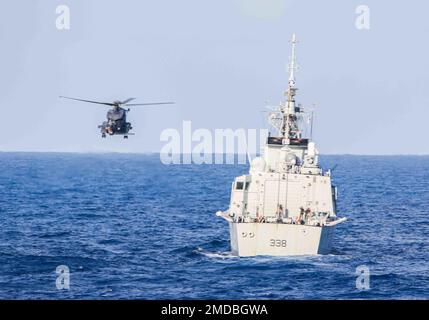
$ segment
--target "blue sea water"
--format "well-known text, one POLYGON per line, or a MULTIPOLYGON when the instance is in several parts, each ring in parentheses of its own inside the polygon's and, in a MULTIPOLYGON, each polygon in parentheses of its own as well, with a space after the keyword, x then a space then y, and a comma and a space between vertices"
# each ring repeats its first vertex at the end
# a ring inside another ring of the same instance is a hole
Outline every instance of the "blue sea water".
POLYGON ((351 219, 336 229, 332 254, 326 256, 237 258, 229 255, 229 236, 226 222, 215 216, 215 212, 228 206, 231 183, 234 177, 245 173, 249 169, 244 165, 162 165, 157 155, 0 153, 0 299, 412 299, 429 297, 429 156, 384 157, 354 156, 324 156, 321 163, 327 168, 337 165, 333 179, 339 190, 339 213, 351 219), (61 291, 56 288, 56 268, 61 264, 70 268, 70 289, 61 291), (370 271, 370 289, 362 291, 356 288, 356 267, 366 265, 370 271))

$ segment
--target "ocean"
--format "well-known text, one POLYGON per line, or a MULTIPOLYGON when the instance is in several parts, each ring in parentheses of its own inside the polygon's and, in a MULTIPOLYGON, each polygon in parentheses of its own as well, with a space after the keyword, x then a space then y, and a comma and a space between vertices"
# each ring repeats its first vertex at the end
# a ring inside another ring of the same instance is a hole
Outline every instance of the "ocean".
POLYGON ((228 226, 224 220, 215 216, 216 211, 227 209, 233 178, 248 172, 248 165, 162 165, 158 155, 0 153, 0 299, 422 299, 429 299, 429 156, 322 156, 321 161, 324 168, 334 168, 334 182, 339 188, 338 214, 350 219, 336 228, 332 253, 324 256, 239 258, 230 255, 228 226), (66 266, 69 271, 69 288, 57 288, 57 266, 66 266), (357 288, 361 267, 369 272, 369 288, 357 288))

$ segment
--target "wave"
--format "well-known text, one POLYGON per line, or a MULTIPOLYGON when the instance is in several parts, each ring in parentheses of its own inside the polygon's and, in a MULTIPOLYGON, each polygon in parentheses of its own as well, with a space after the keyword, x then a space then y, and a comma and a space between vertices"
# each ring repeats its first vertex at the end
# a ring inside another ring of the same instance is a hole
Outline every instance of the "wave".
POLYGON ((203 248, 199 247, 198 248, 193 251, 193 252, 206 257, 213 259, 238 259, 239 257, 235 255, 232 254, 232 252, 219 252, 221 251, 213 252, 205 251, 203 248))

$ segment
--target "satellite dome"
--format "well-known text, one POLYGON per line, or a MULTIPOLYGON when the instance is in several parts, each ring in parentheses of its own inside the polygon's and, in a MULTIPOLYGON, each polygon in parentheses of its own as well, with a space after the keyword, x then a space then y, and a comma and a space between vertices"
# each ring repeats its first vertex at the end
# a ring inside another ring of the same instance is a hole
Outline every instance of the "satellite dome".
POLYGON ((264 172, 265 170, 266 164, 265 160, 261 157, 257 157, 251 161, 250 170, 254 172, 264 172))
POLYGON ((297 163, 297 159, 296 155, 292 153, 288 153, 286 157, 286 162, 290 164, 295 165, 297 163))
POLYGON ((280 161, 284 162, 291 165, 295 165, 297 162, 297 158, 294 152, 288 148, 284 148, 286 149, 283 149, 280 155, 280 161))

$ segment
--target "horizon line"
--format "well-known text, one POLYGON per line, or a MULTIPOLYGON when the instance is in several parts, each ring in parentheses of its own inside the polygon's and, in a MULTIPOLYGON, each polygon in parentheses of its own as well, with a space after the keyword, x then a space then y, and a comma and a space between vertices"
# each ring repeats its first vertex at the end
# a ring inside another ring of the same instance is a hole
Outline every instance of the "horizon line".
MULTIPOLYGON (((160 155, 160 152, 150 151, 137 152, 115 151, 56 151, 22 150, 15 151, 13 150, 0 150, 0 153, 7 153, 11 154, 13 153, 22 154, 26 153, 27 154, 89 154, 87 155, 94 154, 113 154, 136 155, 160 155)), ((320 156, 387 156, 429 156, 429 153, 424 153, 420 154, 416 153, 391 153, 385 154, 345 153, 321 153, 320 156)), ((222 153, 222 155, 247 156, 247 153, 222 153)), ((192 154, 193 153, 174 153, 171 155, 179 156, 192 154)), ((219 155, 219 153, 210 153, 210 155, 219 155)), ((253 156, 260 156, 260 154, 250 154, 253 156)))

